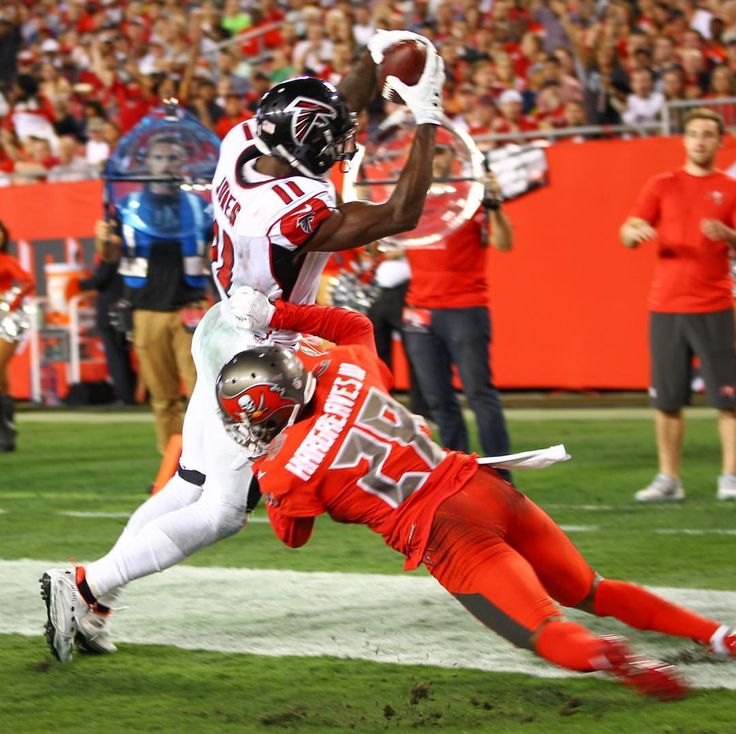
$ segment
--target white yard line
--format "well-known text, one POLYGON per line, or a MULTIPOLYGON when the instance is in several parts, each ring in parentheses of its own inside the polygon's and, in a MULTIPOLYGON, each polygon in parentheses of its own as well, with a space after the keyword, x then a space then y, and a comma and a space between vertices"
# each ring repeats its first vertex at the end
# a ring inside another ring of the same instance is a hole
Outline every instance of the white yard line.
MULTIPOLYGON (((544 677, 567 677, 575 674, 550 666, 529 653, 519 651, 481 626, 431 578, 406 575, 320 573, 178 566, 162 574, 132 582, 122 601, 130 608, 115 615, 115 638, 124 643, 170 645, 182 648, 276 656, 330 656, 383 662, 523 673, 544 677)), ((38 577, 52 562, 34 560, 0 561, 0 574, 3 579, 3 613, 0 617, 0 633, 40 636, 46 613, 38 593, 38 577)), ((655 590, 673 600, 723 621, 736 622, 736 592, 662 588, 655 590)), ((624 632, 643 650, 662 656, 692 646, 689 641, 629 630, 610 620, 601 620, 572 610, 569 616, 585 623, 599 633, 624 632)), ((686 667, 685 674, 696 687, 736 689, 736 663, 717 664, 700 663, 686 667)), ((125 655, 125 644, 117 654, 125 655)))
POLYGON ((130 517, 131 513, 130 511, 115 512, 96 511, 60 511, 55 514, 62 516, 81 518, 88 518, 92 519, 99 518, 121 518, 126 519, 130 517))
POLYGON ((736 530, 732 529, 705 529, 677 528, 673 529, 669 528, 661 528, 653 530, 654 534, 672 535, 682 534, 687 535, 696 535, 694 536, 705 535, 736 536, 736 530))
MULTIPOLYGON (((736 530, 722 529, 663 528, 651 531, 657 534, 677 535, 679 534, 697 536, 719 535, 724 536, 736 536, 736 530)), ((124 511, 120 512, 92 511, 57 511, 55 515, 87 519, 107 518, 114 519, 127 519, 131 513, 124 511)), ((560 528, 567 533, 584 532, 605 532, 606 528, 596 525, 561 524, 560 528)), ((248 523, 258 523, 267 524, 269 519, 265 516, 249 515, 248 523)), ((0 509, 0 514, 8 511, 0 509)))
MULTIPOLYGON (((571 408, 546 407, 542 408, 510 408, 503 411, 508 420, 526 422, 534 421, 587 420, 642 420, 653 421, 654 414, 652 409, 645 407, 631 407, 625 408, 611 407, 571 408)), ((143 411, 129 412, 110 411, 105 413, 76 411, 55 410, 53 411, 23 411, 16 413, 16 420, 20 423, 149 423, 153 420, 151 413, 143 411)), ((716 415, 714 409, 703 407, 686 408, 686 419, 715 419, 716 415)), ((475 414, 467 408, 463 408, 463 413, 466 419, 472 420, 475 414)))

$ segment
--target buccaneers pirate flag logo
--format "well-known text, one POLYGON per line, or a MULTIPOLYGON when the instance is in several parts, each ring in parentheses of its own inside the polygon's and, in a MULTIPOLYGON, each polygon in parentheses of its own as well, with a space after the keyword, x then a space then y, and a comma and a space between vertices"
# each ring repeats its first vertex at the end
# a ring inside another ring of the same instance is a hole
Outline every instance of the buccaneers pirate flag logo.
POLYGON ((252 425, 257 425, 284 411, 292 411, 296 404, 294 400, 286 396, 283 389, 266 382, 253 385, 232 396, 222 396, 221 403, 226 413, 236 422, 240 422, 245 418, 252 425))

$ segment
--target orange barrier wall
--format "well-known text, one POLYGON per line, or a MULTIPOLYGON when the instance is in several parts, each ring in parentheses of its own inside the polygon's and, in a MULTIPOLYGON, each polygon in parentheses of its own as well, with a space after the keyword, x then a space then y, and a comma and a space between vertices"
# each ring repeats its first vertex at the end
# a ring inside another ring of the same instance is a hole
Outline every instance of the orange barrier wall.
MULTIPOLYGON (((652 244, 631 251, 619 243, 618 231, 647 178, 683 164, 682 141, 680 137, 557 144, 549 148, 550 185, 509 203, 505 209, 515 228, 514 252, 489 254, 492 314, 495 333, 493 364, 498 386, 506 388, 542 387, 575 389, 596 388, 644 389, 648 384, 647 300, 655 253, 652 244)), ((728 167, 736 157, 736 140, 728 139, 719 159, 720 167, 728 167)))
MULTIPOLYGON (((681 138, 655 138, 631 141, 596 141, 583 144, 559 143, 549 148, 550 185, 505 205, 516 235, 512 253, 490 252, 488 265, 494 333, 493 366, 497 384, 502 388, 603 389, 645 389, 648 383, 647 296, 654 260, 654 248, 646 245, 631 252, 618 242, 618 231, 644 182, 653 175, 681 165, 683 158, 681 138)), ((103 207, 100 181, 71 184, 52 184, 0 189, 0 216, 10 228, 13 239, 38 240, 46 238, 89 237, 103 207)), ((727 168, 736 158, 736 141, 728 138, 718 164, 727 168)), ((397 386, 406 386, 406 370, 402 359, 397 360, 397 386)), ((22 360, 18 357, 13 371, 21 368, 22 360)))

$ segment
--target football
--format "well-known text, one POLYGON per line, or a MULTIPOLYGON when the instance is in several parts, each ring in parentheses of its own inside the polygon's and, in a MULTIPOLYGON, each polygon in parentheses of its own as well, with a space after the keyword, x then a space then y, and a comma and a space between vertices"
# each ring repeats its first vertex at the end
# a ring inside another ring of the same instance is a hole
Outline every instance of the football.
POLYGON ((384 56, 379 68, 379 86, 382 95, 386 100, 400 104, 404 102, 400 97, 386 82, 387 76, 394 76, 408 85, 416 84, 420 78, 424 69, 426 61, 426 46, 418 40, 406 40, 395 44, 384 51, 384 56))

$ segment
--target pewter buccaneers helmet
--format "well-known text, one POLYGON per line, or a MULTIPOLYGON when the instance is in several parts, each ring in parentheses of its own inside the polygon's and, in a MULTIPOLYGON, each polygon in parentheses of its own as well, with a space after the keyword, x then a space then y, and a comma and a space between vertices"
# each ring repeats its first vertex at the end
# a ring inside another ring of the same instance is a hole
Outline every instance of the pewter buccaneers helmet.
POLYGON ((337 160, 351 161, 354 151, 355 118, 348 109, 342 95, 332 84, 316 78, 300 77, 280 83, 267 92, 261 100, 256 114, 257 128, 256 146, 260 152, 281 158, 305 176, 323 177, 337 160))
POLYGON ((288 350, 274 346, 263 346, 246 350, 237 354, 221 370, 216 383, 216 396, 222 421, 228 434, 254 458, 265 453, 271 440, 283 430, 294 423, 300 410, 313 396, 315 384, 314 377, 306 371, 301 361, 288 350))

